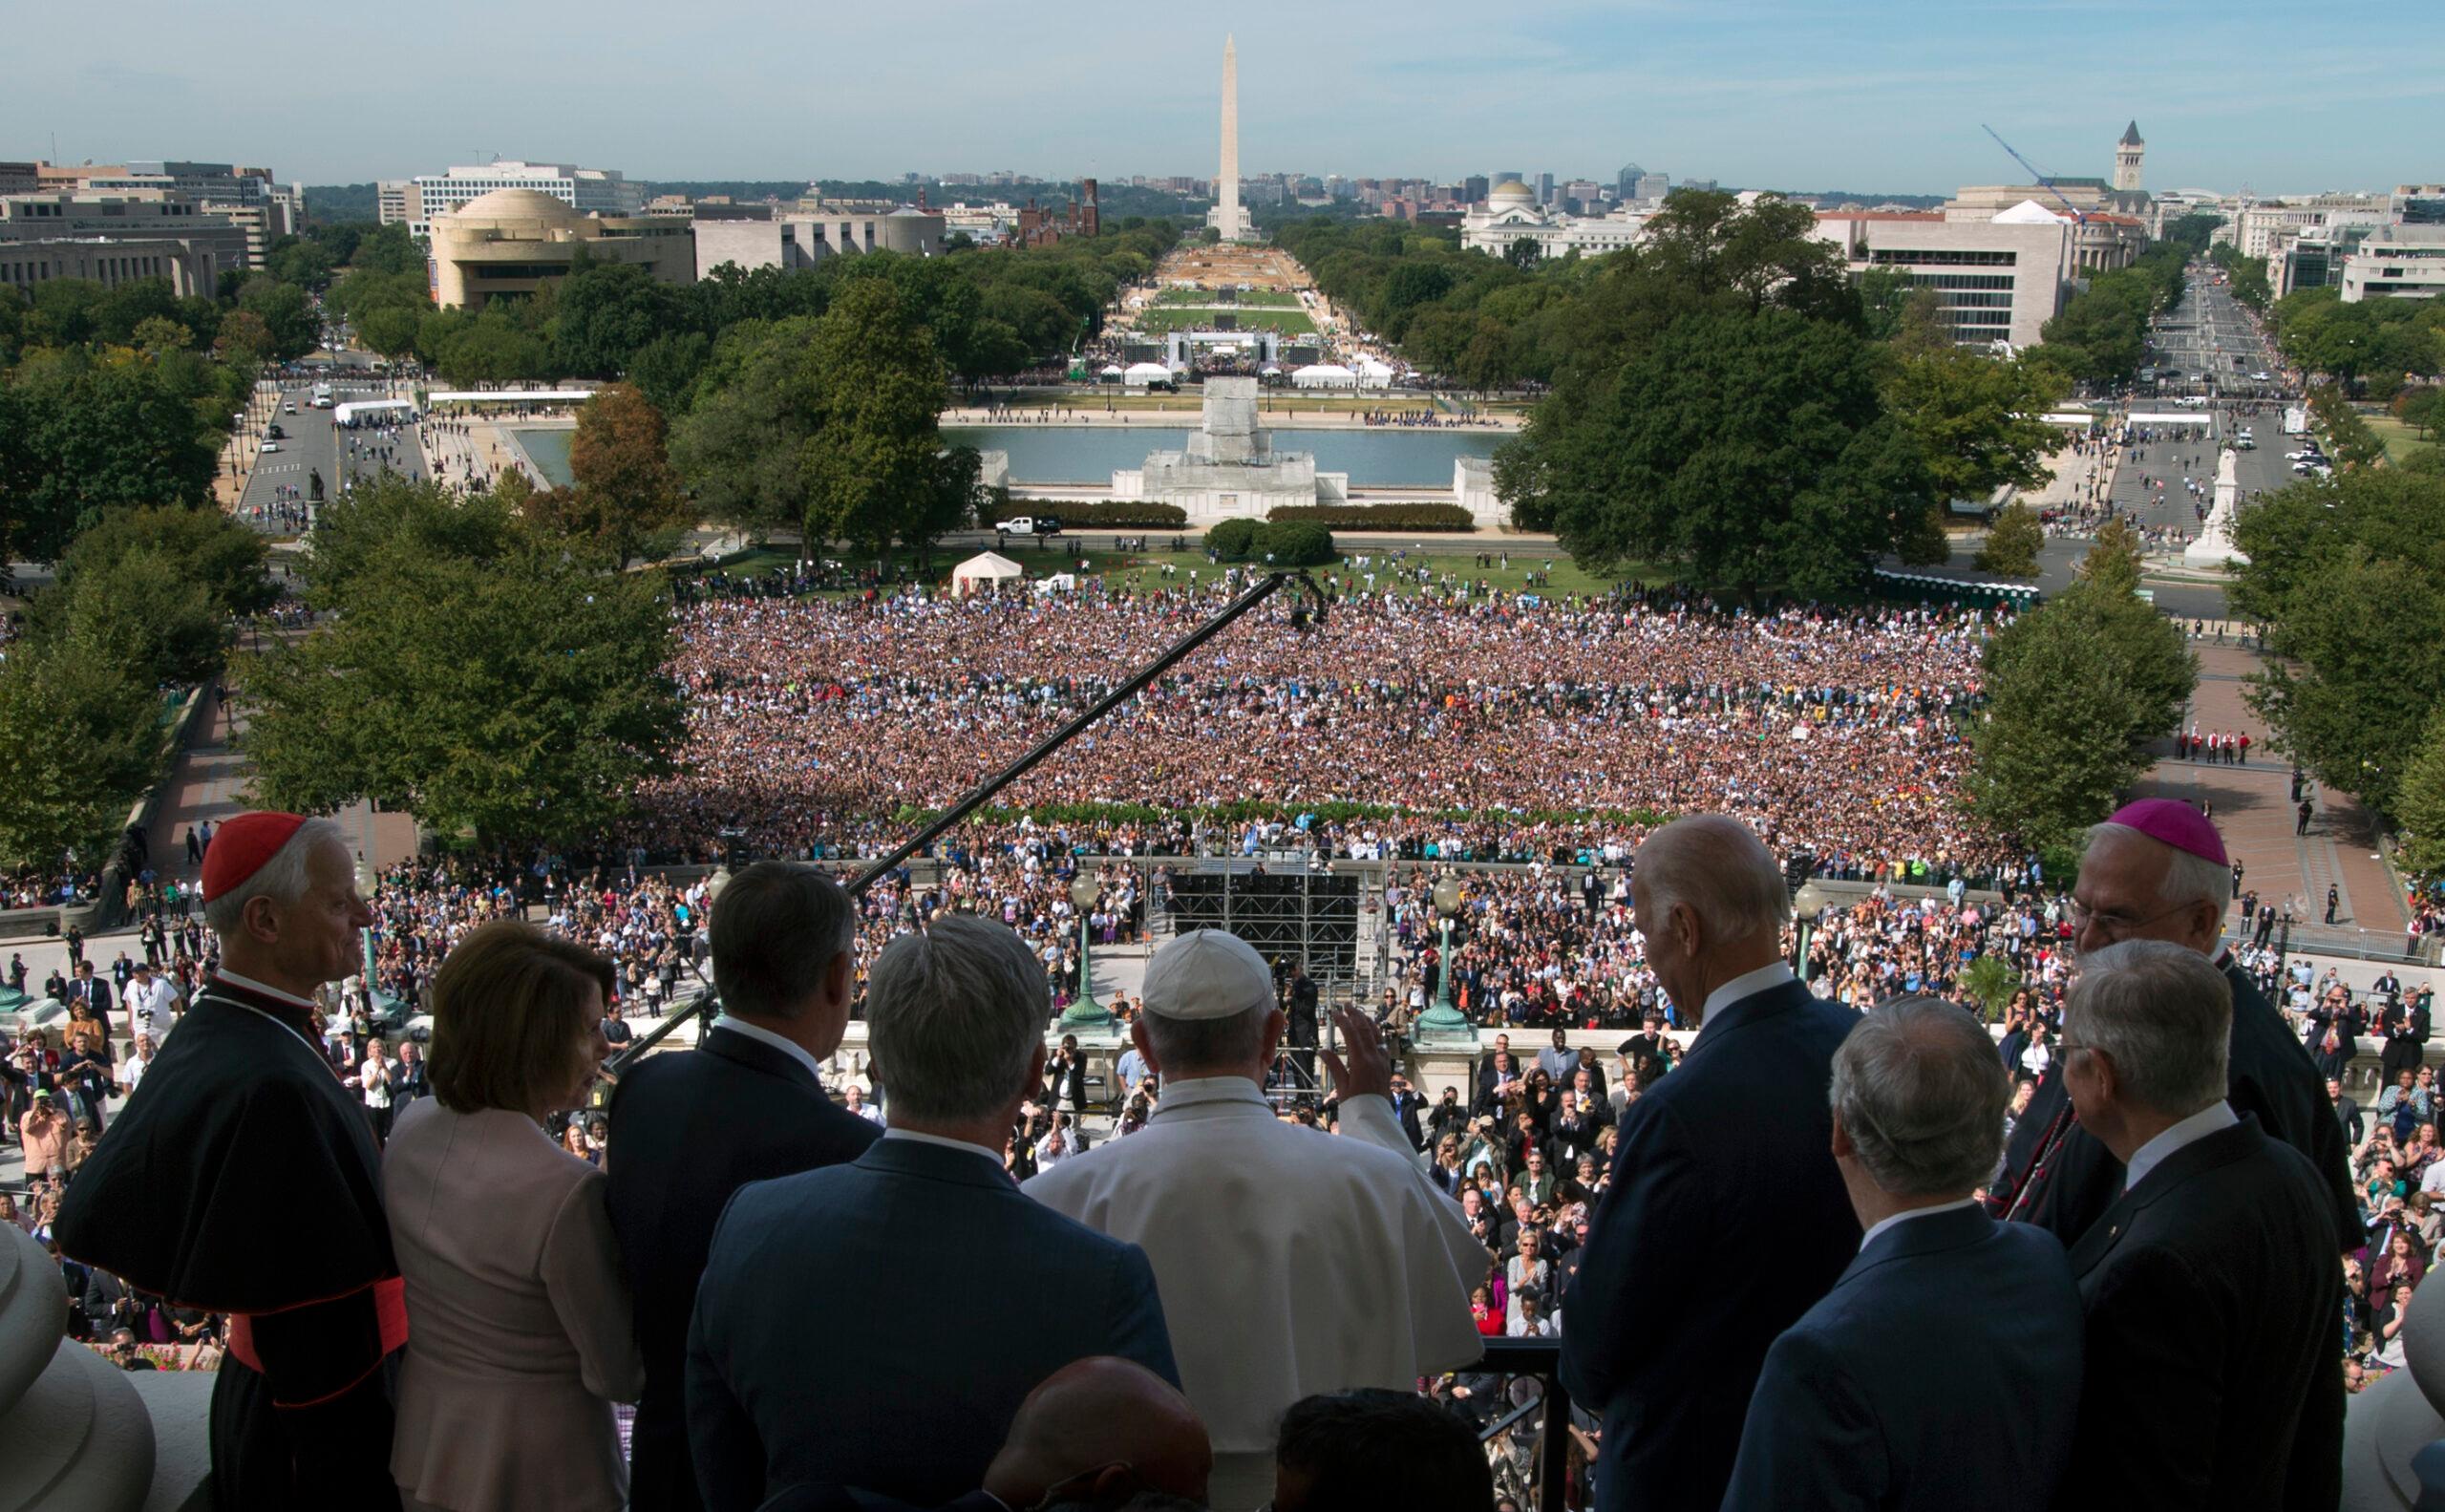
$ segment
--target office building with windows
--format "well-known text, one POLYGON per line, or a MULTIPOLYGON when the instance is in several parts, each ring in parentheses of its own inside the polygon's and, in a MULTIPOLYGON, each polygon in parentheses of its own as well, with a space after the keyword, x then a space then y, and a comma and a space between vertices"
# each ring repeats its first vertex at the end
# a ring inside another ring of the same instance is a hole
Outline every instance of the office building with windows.
POLYGON ((1902 275, 1915 288, 1935 292, 1960 346, 1987 346, 2001 340, 2017 349, 2038 344, 2043 324, 2060 311, 2073 251, 2071 222, 2041 211, 2035 216, 2010 214, 1983 222, 1957 221, 1935 213, 1820 212, 1816 235, 1839 246, 1854 278, 1874 270, 1902 275))
POLYGON ((441 174, 417 176, 412 182, 416 190, 415 215, 404 218, 413 235, 428 237, 435 218, 457 209, 480 197, 501 190, 531 191, 558 200, 581 216, 631 217, 643 213, 643 185, 627 181, 620 172, 562 164, 501 160, 487 164, 453 166, 441 174))
POLYGON ((2404 224, 2380 227, 2369 234, 2344 261, 2339 280, 2343 303, 2356 303, 2371 299, 2432 299, 2445 293, 2445 224, 2404 224))
POLYGON ((122 194, 51 192, 0 198, 0 281, 21 287, 61 277, 91 279, 112 287, 143 278, 167 278, 178 295, 215 296, 221 272, 247 266, 248 230, 180 195, 156 190, 122 194))

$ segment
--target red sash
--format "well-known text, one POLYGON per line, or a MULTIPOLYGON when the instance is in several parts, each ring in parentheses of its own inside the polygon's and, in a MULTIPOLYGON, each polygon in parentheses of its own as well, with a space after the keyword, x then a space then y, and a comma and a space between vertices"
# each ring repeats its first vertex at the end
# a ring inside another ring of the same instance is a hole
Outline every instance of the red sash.
MULTIPOLYGON (((383 1357, 404 1347, 409 1335, 403 1278, 392 1277, 372 1284, 383 1357)), ((254 1346, 251 1320, 247 1314, 229 1314, 227 1349, 230 1355, 260 1374, 264 1367, 254 1346)))

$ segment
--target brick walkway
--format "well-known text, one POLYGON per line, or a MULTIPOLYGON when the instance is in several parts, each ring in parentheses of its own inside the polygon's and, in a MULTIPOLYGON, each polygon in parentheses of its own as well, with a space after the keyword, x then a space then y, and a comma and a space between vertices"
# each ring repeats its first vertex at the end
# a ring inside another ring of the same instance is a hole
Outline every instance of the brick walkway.
POLYGON ((2243 885, 2272 905, 2292 900, 2296 921, 2292 939, 2299 946, 2401 951, 2407 917, 2391 872, 2376 852, 2377 823, 2355 800, 2328 787, 2313 788, 2314 811, 2306 835, 2295 836, 2296 809, 2289 797, 2289 764, 2267 753, 2268 729, 2243 703, 2244 679, 2259 665, 2256 653, 2235 646, 2198 642, 2200 680, 2183 718, 2183 729, 2249 735, 2253 758, 2245 764, 2174 759, 2167 741, 2163 757, 2139 785, 2140 795, 2171 797, 2209 805, 2228 846, 2244 866, 2243 885), (2323 924, 2328 885, 2340 893, 2335 926, 2323 924))

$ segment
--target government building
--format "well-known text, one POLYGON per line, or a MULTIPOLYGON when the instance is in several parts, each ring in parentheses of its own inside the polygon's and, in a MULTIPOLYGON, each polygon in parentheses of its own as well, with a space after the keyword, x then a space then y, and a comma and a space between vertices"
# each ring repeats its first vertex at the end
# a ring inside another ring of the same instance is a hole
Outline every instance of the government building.
POLYGON ((1516 177, 1495 184, 1482 203, 1470 206, 1460 221, 1462 248, 1504 258, 1523 240, 1535 247, 1539 259, 1560 258, 1574 252, 1590 257, 1622 250, 1635 244, 1644 228, 1646 216, 1625 208, 1598 217, 1572 217, 1539 204, 1536 192, 1516 177))
POLYGON ((696 281, 695 241, 690 222, 676 218, 640 215, 612 217, 584 215, 552 195, 529 188, 492 190, 431 220, 429 235, 434 300, 438 307, 478 309, 498 297, 532 295, 550 282, 566 276, 582 252, 594 263, 622 263, 641 266, 662 283, 688 284, 696 281))

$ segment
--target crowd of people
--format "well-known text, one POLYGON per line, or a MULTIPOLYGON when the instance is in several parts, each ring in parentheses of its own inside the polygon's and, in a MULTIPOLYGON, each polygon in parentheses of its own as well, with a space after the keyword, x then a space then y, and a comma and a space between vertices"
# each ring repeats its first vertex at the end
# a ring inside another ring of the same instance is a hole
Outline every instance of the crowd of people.
MULTIPOLYGON (((1794 607, 1759 613, 1657 595, 1580 605, 1442 604, 1389 593, 1350 595, 1323 629, 1246 621, 1218 641, 1199 670, 1166 678, 1012 787, 1010 806, 1144 805, 1183 815, 1251 802, 1300 811, 1364 806, 1367 817, 1321 814, 1297 825, 1309 843, 1338 855, 1531 855, 1573 861, 1590 844, 1637 842, 1646 815, 1707 804, 1750 818, 1775 845, 1865 871, 1987 872, 2011 860, 1963 817, 1956 796, 1967 755, 1953 717, 1977 700, 1985 616, 1936 609, 1837 610, 1794 607), (1544 812, 1516 810, 1520 793, 1537 793, 1544 812)), ((897 832, 905 813, 938 807, 1101 695, 1232 590, 1229 579, 1191 590, 1111 591, 1026 600, 749 598, 698 602, 682 610, 674 671, 689 701, 690 770, 642 792, 642 816, 622 839, 665 858, 703 858, 722 839, 760 855, 852 854, 897 832), (882 766, 863 757, 885 745, 905 757, 882 766)))
MULTIPOLYGON (((2195 1482, 2233 1504, 2280 1504, 2253 1487, 2336 1484, 2341 1395, 2402 1361, 2403 1309, 2445 1224, 2426 995, 2215 955, 2233 888, 2220 839, 2194 809, 2151 799, 2095 832, 2076 885, 1993 897, 1874 893, 1792 926, 1780 865, 1745 819, 1700 816, 1643 834, 1621 878, 1547 869, 1468 878, 1452 990, 1541 1048, 1498 1047, 1468 1086, 1419 1097, 1364 1011, 1339 1010, 1329 1049, 1313 1050, 1314 990, 1223 933, 1185 933, 1158 948, 1133 1004, 1113 1136, 1083 1139, 1084 1067, 1074 1041, 1046 1050, 1080 862, 1050 838, 954 853, 852 899, 815 867, 759 862, 712 889, 637 872, 392 873, 369 905, 336 829, 291 816, 246 815, 204 852, 207 975, 121 1083, 138 1094, 15 1214, 78 1270, 85 1327, 113 1352, 223 1346, 215 1477, 260 1503, 618 1507, 864 1506, 1316 1507, 1370 1504, 1316 1486, 1409 1486, 1401 1505, 1482 1512, 1534 1458, 1536 1378, 1478 1364, 1483 1339, 1556 1339, 1574 1397, 1567 1505, 1798 1506, 1864 1473, 1987 1505, 2152 1504, 2195 1482), (597 1074, 666 951, 708 956, 726 1012, 696 1047, 631 1064, 602 1107, 597 1074), (431 1045, 389 1045, 317 1003, 360 968, 356 931, 378 924, 384 966, 434 1013, 431 1045), (1608 1056, 1570 1045, 1566 959, 1603 964, 1642 1025, 1608 1056), (230 1184, 260 1169, 298 1244, 266 1271, 244 1214, 198 1204, 196 1160, 230 1184), (2380 1033, 2402 1084, 2362 1111, 2299 1057, 2380 1033), (2145 1360, 2242 1333, 2200 1414, 2168 1415, 2145 1360), (871 1085, 828 1093, 823 1071, 856 1011, 868 1021, 871 1085), (1099 1379, 1141 1410, 1078 1412, 1048 1449, 1035 1418, 1099 1379), (1329 1095, 1277 1117, 1280 1045, 1321 1068, 1329 1095), (2014 969, 2009 1006, 1980 1000, 1987 956, 2014 969), (639 1402, 625 1458, 610 1403, 639 1402), (804 1370, 810 1352, 861 1362, 848 1374, 804 1370), (2004 1015, 2000 1048, 1966 1002, 2004 1015), (1884 1454, 1855 1453, 1862 1410, 1884 1454)), ((95 1089, 80 1044, 30 1087, 31 1149, 53 1150, 95 1089)), ((1086 925, 1097 944, 1138 938, 1163 877, 1106 862, 1086 925)), ((1411 944, 1440 935, 1422 868, 1387 887, 1411 944)))

